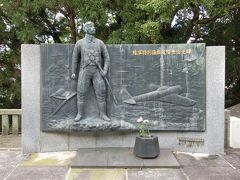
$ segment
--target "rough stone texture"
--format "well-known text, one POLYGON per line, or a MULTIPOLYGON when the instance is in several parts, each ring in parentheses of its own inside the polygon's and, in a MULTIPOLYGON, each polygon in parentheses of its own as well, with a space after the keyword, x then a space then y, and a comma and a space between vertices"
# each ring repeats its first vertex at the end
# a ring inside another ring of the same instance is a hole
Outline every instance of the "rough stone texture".
POLYGON ((186 179, 182 173, 181 170, 177 169, 137 169, 133 170, 128 170, 128 180, 186 180, 186 179))
MULTIPOLYGON (((152 134, 159 136, 159 143, 161 148, 168 148, 179 151, 197 152, 213 154, 219 153, 223 153, 224 139, 224 88, 225 84, 224 80, 225 68, 225 47, 217 47, 214 46, 206 48, 206 68, 207 76, 206 101, 207 105, 206 114, 206 132, 157 132, 152 134), (179 137, 190 138, 202 138, 205 142, 202 144, 193 143, 179 144, 179 137)), ((49 142, 54 141, 54 137, 53 133, 46 133, 44 132, 40 133, 40 119, 39 115, 40 107, 40 97, 39 90, 41 89, 39 80, 40 76, 39 71, 40 63, 40 49, 38 45, 22 45, 22 91, 23 102, 22 106, 23 110, 23 149, 25 153, 36 152, 40 152, 41 147, 40 139, 43 138, 42 134, 44 134, 44 139, 50 139, 48 140, 42 140, 42 142, 49 142)), ((72 138, 72 134, 59 134, 59 137, 68 137, 68 145, 65 150, 72 149, 70 150, 75 150, 79 148, 92 148, 96 143, 96 147, 114 145, 121 147, 133 147, 135 138, 137 134, 130 132, 129 134, 113 133, 115 134, 110 133, 102 135, 102 133, 97 134, 93 133, 88 133, 90 141, 89 146, 86 141, 83 143, 79 143, 79 146, 75 144, 77 140, 77 137, 72 138), (117 136, 121 136, 118 141, 115 140, 117 136)), ((78 134, 80 141, 85 135, 78 134)), ((52 147, 51 151, 55 151, 55 147, 52 147)))
POLYGON ((8 180, 17 180, 15 179, 22 180, 34 180, 32 179, 41 180, 58 180, 65 179, 68 169, 67 167, 18 167, 8 178, 8 180))
POLYGON ((6 178, 11 171, 20 163, 23 157, 22 156, 20 152, 12 152, 0 151, 0 179, 2 179, 6 178))

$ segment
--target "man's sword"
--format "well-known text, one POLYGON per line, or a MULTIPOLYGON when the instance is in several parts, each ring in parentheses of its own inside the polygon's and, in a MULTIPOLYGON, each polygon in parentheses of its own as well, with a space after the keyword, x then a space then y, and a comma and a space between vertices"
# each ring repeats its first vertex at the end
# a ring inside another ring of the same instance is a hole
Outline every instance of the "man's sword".
POLYGON ((106 81, 107 85, 109 88, 111 94, 113 98, 115 104, 118 105, 118 102, 116 97, 114 96, 113 91, 107 78, 104 74, 104 72, 100 65, 96 62, 95 61, 91 61, 95 63, 101 72, 102 76, 103 76, 105 81, 106 81))

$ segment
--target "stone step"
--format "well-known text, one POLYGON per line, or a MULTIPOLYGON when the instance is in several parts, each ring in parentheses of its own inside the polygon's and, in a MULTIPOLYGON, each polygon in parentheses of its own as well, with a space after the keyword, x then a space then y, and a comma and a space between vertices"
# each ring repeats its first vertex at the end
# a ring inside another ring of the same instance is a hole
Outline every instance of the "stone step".
POLYGON ((95 149, 91 148, 88 148, 84 149, 79 149, 77 152, 76 158, 72 161, 71 167, 74 168, 180 168, 180 165, 170 149, 160 149, 160 154, 157 158, 153 159, 143 159, 136 157, 133 153, 133 149, 131 148, 97 148, 95 149))

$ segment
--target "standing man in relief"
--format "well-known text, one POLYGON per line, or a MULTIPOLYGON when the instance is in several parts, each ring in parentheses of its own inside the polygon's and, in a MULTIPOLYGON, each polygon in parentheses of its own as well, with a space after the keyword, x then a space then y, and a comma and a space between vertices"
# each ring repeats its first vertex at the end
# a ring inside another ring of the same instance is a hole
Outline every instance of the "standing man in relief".
POLYGON ((76 42, 73 52, 72 61, 72 73, 71 78, 76 80, 76 72, 79 63, 80 65, 80 69, 78 78, 77 89, 77 106, 78 112, 74 122, 77 122, 83 119, 84 105, 87 99, 89 88, 91 84, 93 85, 95 92, 100 113, 100 118, 105 121, 110 121, 110 119, 106 113, 106 88, 104 78, 107 74, 108 68, 109 68, 110 60, 108 52, 106 47, 102 41, 94 37, 96 30, 93 22, 85 22, 83 29, 86 34, 84 38, 76 42))

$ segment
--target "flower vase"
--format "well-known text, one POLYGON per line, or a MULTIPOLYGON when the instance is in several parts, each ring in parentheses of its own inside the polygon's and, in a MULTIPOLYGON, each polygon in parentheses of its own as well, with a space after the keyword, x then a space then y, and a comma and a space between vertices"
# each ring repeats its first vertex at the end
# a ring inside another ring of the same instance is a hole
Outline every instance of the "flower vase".
POLYGON ((160 154, 158 138, 159 137, 153 136, 149 137, 136 137, 135 142, 134 148, 134 152, 135 156, 142 158, 155 158, 160 154))

